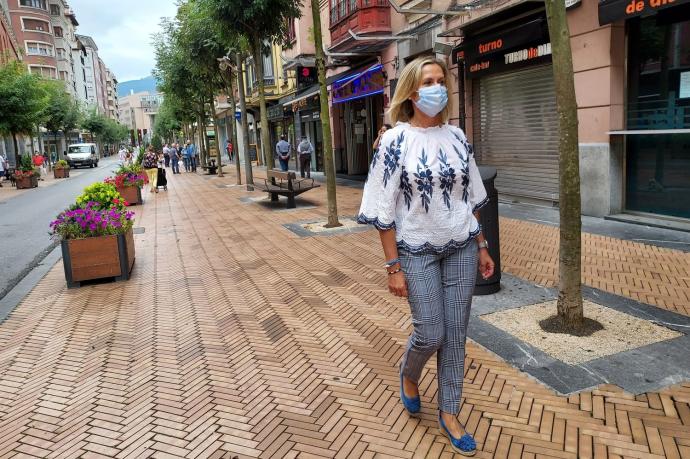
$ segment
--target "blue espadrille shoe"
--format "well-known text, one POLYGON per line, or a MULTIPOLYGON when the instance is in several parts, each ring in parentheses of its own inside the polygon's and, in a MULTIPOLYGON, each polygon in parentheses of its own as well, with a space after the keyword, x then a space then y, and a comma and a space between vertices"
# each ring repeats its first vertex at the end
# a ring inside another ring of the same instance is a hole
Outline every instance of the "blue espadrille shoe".
POLYGON ((420 412, 421 408, 421 402, 419 396, 413 397, 407 397, 404 392, 403 385, 403 375, 401 371, 400 376, 400 398, 404 407, 410 415, 416 415, 420 412))
MULTIPOLYGON (((459 439, 452 436, 445 424, 442 417, 439 412, 439 427, 442 433, 447 436, 454 451, 465 456, 474 456, 476 453, 476 443, 474 439, 470 434, 466 433, 459 439)), ((466 428, 462 426, 464 430, 466 428)))

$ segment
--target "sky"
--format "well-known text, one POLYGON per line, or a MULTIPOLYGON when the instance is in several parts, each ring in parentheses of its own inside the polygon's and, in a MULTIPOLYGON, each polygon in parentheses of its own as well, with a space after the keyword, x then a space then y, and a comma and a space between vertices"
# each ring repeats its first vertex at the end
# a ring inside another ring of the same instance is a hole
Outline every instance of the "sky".
POLYGON ((75 13, 80 26, 76 29, 78 34, 92 36, 99 49, 99 55, 108 67, 113 71, 120 82, 138 79, 148 76, 155 65, 155 59, 151 35, 159 32, 160 17, 173 17, 176 12, 176 0, 67 0, 75 13))

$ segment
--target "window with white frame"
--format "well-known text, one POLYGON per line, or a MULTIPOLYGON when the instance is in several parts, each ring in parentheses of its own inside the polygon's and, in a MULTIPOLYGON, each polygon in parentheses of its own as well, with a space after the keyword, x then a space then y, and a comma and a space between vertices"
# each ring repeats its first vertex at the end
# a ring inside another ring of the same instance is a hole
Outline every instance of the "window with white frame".
POLYGON ((51 15, 58 16, 60 15, 60 6, 56 4, 50 4, 50 11, 51 15))
POLYGON ((48 7, 47 0, 19 0, 19 2, 20 6, 25 7, 35 8, 42 9, 47 11, 48 7))
POLYGON ((63 48, 57 48, 56 51, 57 57, 61 59, 67 59, 68 55, 66 50, 63 48))
POLYGON ((47 33, 51 32, 50 24, 49 22, 33 18, 28 18, 22 17, 22 27, 23 31, 33 31, 47 33))
POLYGON ((26 50, 28 55, 49 56, 51 57, 55 55, 53 45, 48 43, 40 42, 26 42, 26 50))
POLYGON ((28 67, 32 74, 36 74, 41 76, 47 79, 57 79, 57 71, 55 67, 32 65, 28 67))

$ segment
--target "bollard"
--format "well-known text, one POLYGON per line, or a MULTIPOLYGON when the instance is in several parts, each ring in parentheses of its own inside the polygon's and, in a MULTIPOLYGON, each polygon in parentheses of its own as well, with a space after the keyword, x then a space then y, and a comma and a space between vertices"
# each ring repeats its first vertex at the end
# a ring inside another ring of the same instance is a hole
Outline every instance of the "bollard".
POLYGON ((497 173, 496 168, 484 166, 478 166, 480 173, 489 201, 480 211, 480 223, 482 228, 482 232, 489 245, 489 252, 495 263, 495 270, 493 276, 485 280, 478 271, 475 287, 474 295, 487 295, 495 293, 500 290, 501 271, 500 254, 499 220, 498 217, 498 194, 494 184, 497 173))

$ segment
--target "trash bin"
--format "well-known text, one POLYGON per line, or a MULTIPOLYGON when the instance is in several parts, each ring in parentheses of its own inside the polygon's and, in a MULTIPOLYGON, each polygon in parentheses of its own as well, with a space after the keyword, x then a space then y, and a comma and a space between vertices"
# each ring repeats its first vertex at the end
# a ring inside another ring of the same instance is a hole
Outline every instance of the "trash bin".
POLYGON ((500 254, 499 222, 498 215, 498 194, 494 184, 497 173, 496 167, 478 166, 479 170, 489 201, 480 211, 480 222, 483 234, 489 245, 489 252, 495 263, 495 270, 493 276, 485 280, 478 272, 474 294, 477 295, 487 295, 495 293, 500 290, 501 269, 500 254))

